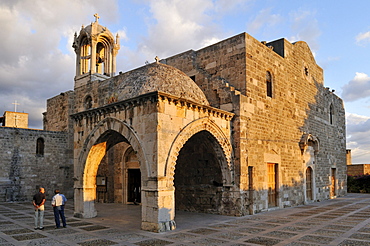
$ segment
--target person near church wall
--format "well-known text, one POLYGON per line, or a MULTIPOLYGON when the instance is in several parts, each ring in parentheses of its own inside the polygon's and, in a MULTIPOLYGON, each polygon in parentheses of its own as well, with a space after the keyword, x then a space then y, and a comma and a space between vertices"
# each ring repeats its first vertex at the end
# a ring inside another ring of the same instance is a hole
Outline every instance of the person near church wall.
POLYGON ((57 188, 54 192, 55 194, 52 199, 52 204, 51 202, 53 209, 55 222, 56 226, 55 228, 58 229, 60 228, 60 218, 62 221, 63 226, 65 229, 66 225, 66 221, 64 211, 64 207, 67 201, 66 197, 62 194, 60 194, 60 192, 57 188))
POLYGON ((42 187, 40 187, 39 190, 40 191, 33 196, 33 204, 35 211, 35 216, 34 220, 35 224, 35 230, 39 229, 42 230, 44 229, 43 225, 44 215, 44 204, 46 200, 45 189, 42 187))

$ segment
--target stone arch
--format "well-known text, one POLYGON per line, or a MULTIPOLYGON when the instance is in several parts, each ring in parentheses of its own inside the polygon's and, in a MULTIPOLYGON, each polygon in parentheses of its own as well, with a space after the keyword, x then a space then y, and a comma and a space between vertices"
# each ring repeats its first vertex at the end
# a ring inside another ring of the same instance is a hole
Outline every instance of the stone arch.
POLYGON ((77 161, 78 161, 78 165, 76 169, 75 198, 77 203, 75 207, 75 215, 87 218, 95 217, 97 214, 95 210, 94 202, 96 195, 96 176, 99 165, 107 150, 110 146, 107 145, 107 140, 104 136, 105 132, 113 131, 123 136, 124 139, 129 142, 132 147, 136 152, 139 160, 142 173, 147 175, 148 178, 150 172, 144 152, 143 145, 134 129, 125 122, 115 118, 108 117, 98 123, 90 132, 85 140, 77 161))
MULTIPOLYGON (((81 152, 79 158, 79 163, 83 163, 83 161, 87 159, 89 151, 86 150, 91 150, 92 146, 98 143, 101 135, 105 132, 109 130, 115 131, 119 133, 124 137, 125 137, 130 144, 137 153, 137 155, 143 169, 148 177, 150 174, 150 168, 146 159, 143 148, 143 145, 134 129, 127 123, 118 119, 112 117, 108 117, 99 122, 91 131, 85 141, 81 152)), ((86 169, 85 165, 82 169, 86 169)))
POLYGON ((320 143, 319 144, 319 139, 311 134, 306 133, 304 134, 303 134, 300 140, 299 145, 300 148, 302 153, 302 155, 305 149, 309 144, 309 142, 312 142, 315 153, 316 155, 319 151, 320 143))
POLYGON ((192 136, 201 131, 206 131, 210 133, 216 139, 222 150, 226 160, 226 164, 220 167, 222 172, 223 178, 226 182, 226 185, 231 185, 233 181, 233 177, 232 173, 233 171, 233 167, 231 161, 232 151, 231 144, 228 138, 216 124, 208 118, 206 117, 194 121, 185 126, 176 137, 172 144, 166 161, 165 176, 174 177, 175 167, 178 155, 181 149, 184 145, 192 136))
POLYGON ((36 144, 36 156, 44 156, 45 141, 43 137, 39 137, 38 139, 37 137, 36 144))

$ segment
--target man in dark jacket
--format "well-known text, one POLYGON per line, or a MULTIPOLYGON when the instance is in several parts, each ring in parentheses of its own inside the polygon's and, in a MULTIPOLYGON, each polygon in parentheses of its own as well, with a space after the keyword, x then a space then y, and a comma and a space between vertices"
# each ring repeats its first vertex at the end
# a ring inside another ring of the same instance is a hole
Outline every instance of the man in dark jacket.
POLYGON ((35 230, 39 229, 42 230, 44 229, 43 225, 44 215, 44 204, 46 200, 45 189, 42 187, 40 187, 39 190, 40 191, 33 196, 33 203, 35 211, 35 230))

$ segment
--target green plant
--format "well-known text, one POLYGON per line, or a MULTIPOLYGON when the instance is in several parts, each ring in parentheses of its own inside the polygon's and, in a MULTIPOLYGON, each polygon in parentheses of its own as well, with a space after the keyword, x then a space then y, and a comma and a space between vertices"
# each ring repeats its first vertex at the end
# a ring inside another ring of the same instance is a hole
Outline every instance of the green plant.
POLYGON ((350 193, 370 193, 370 175, 366 174, 367 175, 360 175, 354 176, 348 175, 347 178, 347 191, 350 193))

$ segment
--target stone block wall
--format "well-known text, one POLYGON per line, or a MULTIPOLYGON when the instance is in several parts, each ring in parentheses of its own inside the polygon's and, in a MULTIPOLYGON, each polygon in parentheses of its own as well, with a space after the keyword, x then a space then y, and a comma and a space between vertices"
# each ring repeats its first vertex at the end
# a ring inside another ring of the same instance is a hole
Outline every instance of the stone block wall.
POLYGON ((4 122, 3 126, 9 127, 24 128, 28 128, 28 114, 26 113, 15 112, 5 111, 4 116, 4 122))
POLYGON ((347 174, 351 176, 369 175, 370 173, 370 164, 354 164, 352 165, 347 165, 347 174))
POLYGON ((346 195, 346 185, 345 114, 342 100, 323 85, 323 71, 317 64, 306 42, 291 43, 284 39, 268 43, 259 41, 244 33, 197 51, 190 51, 165 59, 165 63, 178 68, 192 77, 205 94, 211 105, 235 113, 232 123, 232 139, 234 147, 235 182, 242 191, 250 189, 248 166, 254 167, 252 182, 253 192, 243 193, 247 196, 253 195, 253 205, 248 197, 242 198, 245 214, 249 210, 248 206, 253 206, 252 210, 258 211, 267 209, 267 163, 277 163, 279 187, 277 197, 278 206, 292 206, 305 203, 305 171, 307 167, 299 143, 303 134, 311 134, 319 139, 320 148, 312 167, 314 174, 314 190, 316 200, 331 198, 330 190, 333 169, 335 177, 335 196, 346 195), (272 96, 267 96, 266 77, 268 71, 272 76, 272 96))
POLYGON ((48 200, 52 198, 54 189, 58 188, 69 198, 73 198, 73 158, 72 153, 68 148, 67 133, 15 128, 0 127, 0 145, 3 152, 0 168, 0 201, 31 201, 34 194, 40 186, 45 187, 48 200), (44 154, 36 154, 36 145, 38 137, 44 139, 44 154))
POLYGON ((72 112, 74 103, 74 91, 67 91, 47 100, 47 112, 43 113, 44 117, 43 122, 44 130, 49 131, 64 131, 66 132, 71 130, 72 124, 69 116, 72 112))

